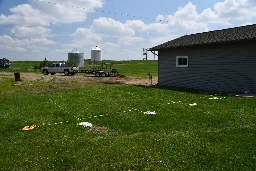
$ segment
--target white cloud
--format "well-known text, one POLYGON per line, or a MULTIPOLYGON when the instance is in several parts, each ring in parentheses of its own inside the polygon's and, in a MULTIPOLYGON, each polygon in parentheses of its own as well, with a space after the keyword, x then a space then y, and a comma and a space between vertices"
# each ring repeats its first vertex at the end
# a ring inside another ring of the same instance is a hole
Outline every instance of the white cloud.
POLYGON ((208 8, 204 10, 203 11, 203 12, 197 16, 198 20, 201 21, 205 22, 206 23, 213 23, 227 25, 230 23, 225 20, 220 20, 219 16, 213 11, 209 8, 208 8))
POLYGON ((102 34, 115 37, 124 36, 131 36, 135 35, 135 31, 131 28, 127 27, 122 23, 111 18, 101 17, 99 18, 94 20, 92 24, 92 29, 93 29, 97 32, 101 34, 102 34))
POLYGON ((49 37, 51 32, 51 29, 40 26, 33 27, 23 26, 15 26, 15 27, 11 29, 11 33, 18 37, 36 37, 34 36, 39 37, 49 37))
POLYGON ((223 2, 219 2, 214 5, 214 9, 216 13, 219 17, 228 19, 229 20, 248 20, 254 18, 252 17, 256 17, 256 1, 254 0, 226 0, 223 2))
POLYGON ((4 45, 0 45, 0 50, 2 50, 12 52, 26 52, 27 50, 27 49, 19 47, 12 47, 4 45))
POLYGON ((124 28, 125 27, 135 30, 137 32, 145 31, 147 26, 146 25, 143 21, 139 20, 129 20, 124 24, 124 28))
POLYGON ((180 7, 178 11, 175 12, 173 16, 176 20, 189 21, 193 20, 197 17, 198 13, 197 15, 197 9, 195 5, 193 5, 190 1, 187 5, 182 8, 180 7))
POLYGON ((68 53, 69 51, 66 49, 55 49, 56 52, 64 53, 68 53))
POLYGON ((19 5, 10 9, 10 12, 13 14, 7 16, 2 14, 0 16, 0 24, 12 24, 26 26, 48 26, 51 24, 58 24, 69 23, 82 22, 86 20, 86 14, 93 11, 97 8, 101 8, 103 4, 103 0, 75 0, 71 1, 67 0, 50 0, 43 2, 30 0, 31 4, 25 4, 19 5), (55 6, 54 3, 58 3, 55 6), (64 5, 60 5, 61 2, 64 5))
POLYGON ((171 31, 168 25, 169 24, 156 23, 152 23, 154 24, 149 24, 147 27, 147 31, 150 37, 164 37, 169 35, 167 34, 171 34, 169 33, 173 31, 172 29, 171 31))
POLYGON ((4 36, 0 36, 0 44, 14 44, 14 41, 12 37, 11 39, 11 37, 7 35, 2 35, 4 36))
POLYGON ((135 45, 137 43, 141 42, 145 40, 145 38, 141 37, 135 37, 123 36, 125 37, 121 37, 119 40, 122 45, 135 45))
POLYGON ((194 34, 196 33, 208 31, 208 25, 203 23, 199 23, 194 21, 190 21, 182 23, 184 22, 179 23, 179 22, 165 24, 159 23, 148 24, 147 30, 151 44, 155 45, 158 44, 177 38, 186 34, 194 34))
POLYGON ((35 9, 28 4, 23 4, 21 5, 17 5, 19 6, 10 9, 10 10, 12 14, 7 16, 6 16, 2 14, 0 16, 0 24, 11 24, 28 26, 43 25, 45 26, 50 25, 50 20, 48 15, 44 15, 40 10, 36 9, 35 9))
POLYGON ((51 23, 56 24, 69 23, 82 22, 86 20, 86 17, 87 13, 93 12, 96 8, 101 8, 103 5, 103 0, 71 0, 73 1, 67 0, 49 0, 46 2, 36 2, 31 0, 32 6, 35 8, 40 10, 43 14, 48 14, 50 21, 51 19, 51 23), (47 3, 47 2, 51 2, 52 3, 47 3), (57 4, 55 6, 54 2, 55 3, 57 4))
POLYGON ((29 39, 15 39, 15 44, 28 47, 32 45, 51 45, 55 44, 55 42, 46 38, 31 38, 29 39))
POLYGON ((167 16, 161 15, 157 16, 156 19, 157 21, 161 20, 168 21, 168 23, 175 23, 179 22, 185 24, 190 21, 207 24, 219 24, 229 26, 231 26, 232 21, 236 21, 249 20, 256 16, 256 1, 254 0, 226 0, 222 2, 218 2, 214 5, 213 9, 209 8, 205 9, 200 13, 198 13, 198 11, 196 7, 197 6, 190 2, 188 4, 183 7, 179 7, 179 9, 172 15, 165 15, 167 16))
POLYGON ((2 35, 4 36, 0 36, 0 42, 1 50, 8 51, 10 51, 23 52, 28 50, 33 51, 39 51, 41 48, 42 50, 44 46, 51 45, 55 44, 55 42, 51 40, 44 38, 39 38, 21 39, 14 39, 11 37, 7 35, 2 35))
MULTIPOLYGON (((99 44, 99 46, 102 50, 102 53, 103 59, 110 60, 130 60, 135 58, 138 59, 138 58, 140 59, 144 58, 142 56, 142 48, 136 47, 137 48, 131 47, 123 47, 120 43, 104 42, 106 43, 99 44)), ((90 55, 89 56, 90 58, 90 55)))
MULTIPOLYGON (((88 46, 94 46, 98 44, 99 44, 102 39, 102 35, 93 31, 92 29, 84 28, 77 28, 74 33, 73 32, 70 36, 74 37, 73 38, 71 43, 66 44, 62 44, 62 47, 67 50, 70 51, 73 49, 77 48, 81 50, 88 46)), ((63 50, 61 49, 57 51, 61 52, 63 50)))
POLYGON ((76 29, 76 31, 72 34, 70 35, 74 37, 75 41, 78 40, 83 40, 87 42, 89 43, 87 44, 93 44, 90 42, 99 42, 102 38, 100 34, 95 33, 92 29, 84 28, 80 28, 76 29))

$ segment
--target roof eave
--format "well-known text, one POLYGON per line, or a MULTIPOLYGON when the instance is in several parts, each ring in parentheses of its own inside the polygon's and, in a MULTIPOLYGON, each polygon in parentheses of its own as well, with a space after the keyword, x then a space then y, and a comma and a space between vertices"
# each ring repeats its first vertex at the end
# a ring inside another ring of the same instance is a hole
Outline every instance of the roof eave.
POLYGON ((209 45, 219 44, 230 43, 239 42, 252 40, 256 40, 256 38, 250 38, 246 39, 237 40, 225 41, 221 41, 206 43, 194 44, 190 45, 176 46, 166 47, 162 47, 154 48, 154 47, 149 49, 149 51, 157 51, 165 49, 181 48, 190 47, 198 46, 209 45))

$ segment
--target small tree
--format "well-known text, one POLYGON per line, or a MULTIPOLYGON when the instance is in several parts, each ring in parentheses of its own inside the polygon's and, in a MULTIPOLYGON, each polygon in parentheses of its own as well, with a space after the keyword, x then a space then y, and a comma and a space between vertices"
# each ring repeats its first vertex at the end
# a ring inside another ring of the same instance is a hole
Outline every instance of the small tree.
POLYGON ((42 69, 40 68, 48 66, 52 63, 50 62, 45 58, 44 60, 39 63, 39 65, 35 65, 34 68, 35 69, 42 69))
POLYGON ((45 67, 50 65, 51 64, 47 59, 46 61, 46 57, 42 62, 40 62, 39 68, 45 67))
POLYGON ((68 66, 77 66, 75 62, 73 61, 67 61, 66 64, 68 66))

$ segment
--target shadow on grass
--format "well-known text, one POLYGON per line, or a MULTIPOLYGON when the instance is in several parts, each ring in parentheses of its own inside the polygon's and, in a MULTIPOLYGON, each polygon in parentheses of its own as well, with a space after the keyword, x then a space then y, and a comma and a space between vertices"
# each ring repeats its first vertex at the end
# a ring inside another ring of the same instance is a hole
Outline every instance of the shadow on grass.
MULTIPOLYGON (((243 94, 243 92, 237 92, 231 91, 233 92, 225 91, 221 91, 207 90, 197 89, 187 88, 171 86, 167 86, 153 85, 152 86, 146 85, 147 86, 143 85, 135 85, 137 86, 149 89, 162 89, 175 91, 182 92, 190 93, 195 94, 205 94, 210 95, 214 94, 220 96, 227 96, 231 95, 232 96, 236 95, 243 94)), ((253 93, 249 93, 252 94, 256 94, 256 93, 251 92, 253 93)))

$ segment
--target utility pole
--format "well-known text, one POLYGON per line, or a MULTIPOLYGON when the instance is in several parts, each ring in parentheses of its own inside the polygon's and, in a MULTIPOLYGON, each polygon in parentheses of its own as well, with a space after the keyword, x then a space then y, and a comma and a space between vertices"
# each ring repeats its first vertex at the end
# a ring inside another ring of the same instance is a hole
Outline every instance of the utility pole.
POLYGON ((147 49, 143 48, 143 55, 146 56, 144 59, 143 57, 143 60, 147 60, 147 53, 147 49))

